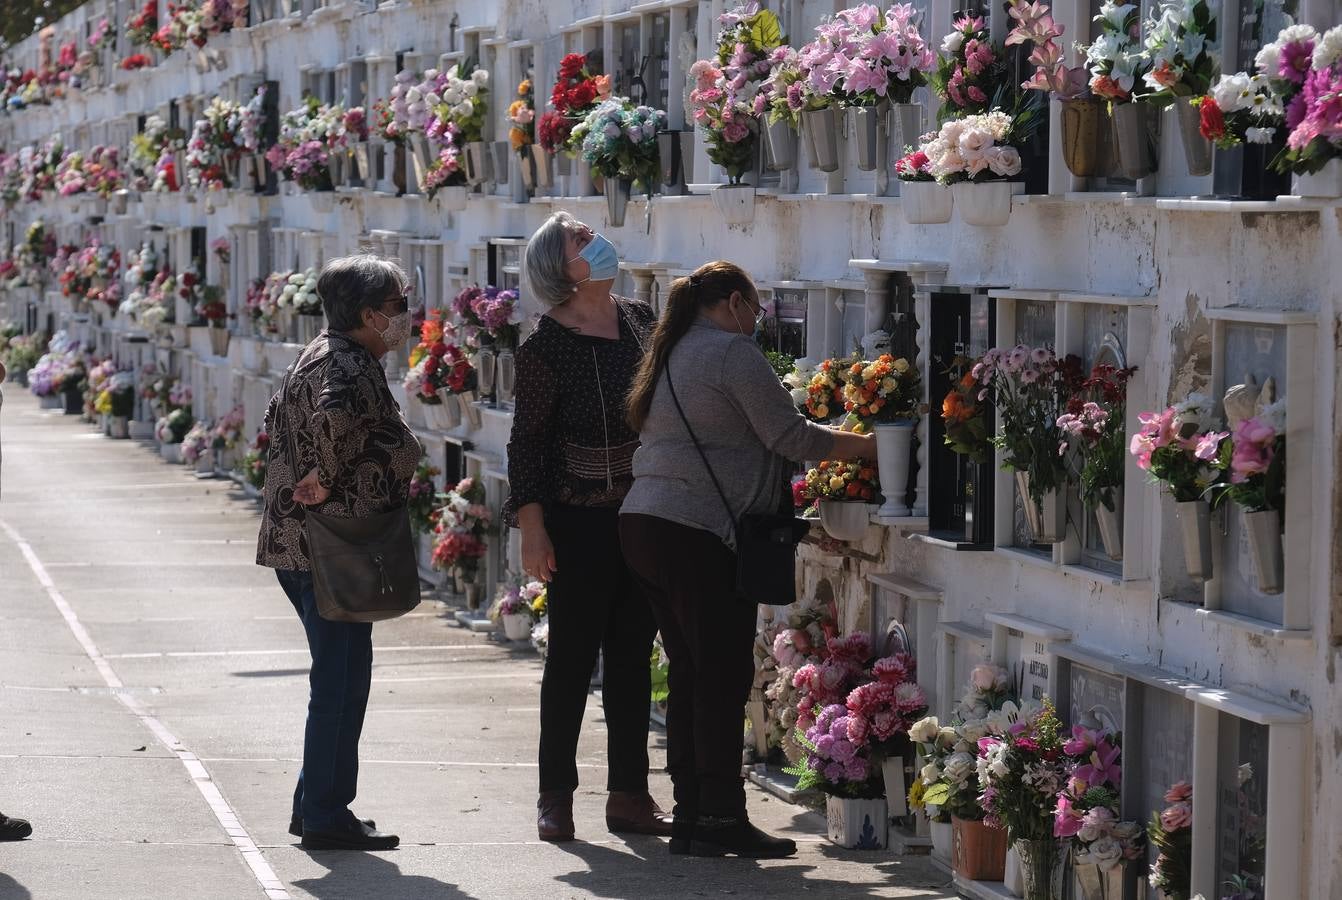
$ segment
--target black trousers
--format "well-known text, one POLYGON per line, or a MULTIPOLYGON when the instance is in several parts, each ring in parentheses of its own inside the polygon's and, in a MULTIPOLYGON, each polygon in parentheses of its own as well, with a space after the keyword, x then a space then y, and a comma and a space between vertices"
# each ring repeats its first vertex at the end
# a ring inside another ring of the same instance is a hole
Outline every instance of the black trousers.
POLYGON ((546 528, 555 549, 557 570, 548 588, 549 643, 541 690, 541 730, 539 752, 539 786, 541 791, 574 791, 579 783, 576 764, 577 746, 591 679, 600 649, 604 655, 603 705, 608 733, 608 791, 646 792, 648 783, 648 743, 651 690, 650 660, 656 625, 652 612, 628 569, 620 548, 618 510, 554 505, 545 510, 546 528))
POLYGON ((734 596, 735 554, 714 534, 653 516, 632 514, 621 516, 620 533, 625 556, 646 593, 657 618, 669 662, 668 735, 668 769, 673 781, 677 821, 693 820, 694 815, 745 816, 745 791, 741 772, 745 709, 754 676, 753 646, 757 615, 756 606, 734 596))

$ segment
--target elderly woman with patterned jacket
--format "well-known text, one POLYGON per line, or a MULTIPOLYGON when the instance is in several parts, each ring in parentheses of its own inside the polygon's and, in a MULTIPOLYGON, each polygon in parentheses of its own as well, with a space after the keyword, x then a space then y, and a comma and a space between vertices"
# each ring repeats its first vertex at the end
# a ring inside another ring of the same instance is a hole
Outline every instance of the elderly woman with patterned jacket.
POLYGON ((626 422, 624 402, 656 318, 649 304, 613 296, 610 291, 619 268, 615 250, 608 240, 562 211, 553 216, 532 235, 524 254, 529 291, 550 308, 517 353, 516 407, 508 453, 509 496, 504 519, 522 532, 522 562, 527 575, 548 583, 549 642, 541 692, 538 834, 543 841, 573 840, 573 793, 578 785, 576 750, 589 687, 600 649, 604 660, 603 702, 608 732, 607 826, 611 831, 670 835, 670 821, 648 793, 648 735, 651 686, 649 660, 656 627, 650 608, 636 588, 619 549, 618 510, 632 483, 631 462, 639 441, 626 422))
POLYGON ((376 831, 371 820, 358 820, 349 809, 357 790, 359 740, 370 690, 372 660, 371 623, 329 621, 318 614, 305 528, 305 507, 327 516, 358 518, 387 512, 406 503, 409 484, 423 451, 393 400, 379 359, 408 340, 410 332, 406 273, 394 263, 368 254, 334 260, 324 267, 316 285, 329 326, 301 352, 265 413, 265 429, 271 437, 257 563, 277 570, 279 581, 304 626, 311 654, 310 693, 302 763, 294 796, 290 830, 309 849, 381 850, 396 847, 398 837, 376 831))

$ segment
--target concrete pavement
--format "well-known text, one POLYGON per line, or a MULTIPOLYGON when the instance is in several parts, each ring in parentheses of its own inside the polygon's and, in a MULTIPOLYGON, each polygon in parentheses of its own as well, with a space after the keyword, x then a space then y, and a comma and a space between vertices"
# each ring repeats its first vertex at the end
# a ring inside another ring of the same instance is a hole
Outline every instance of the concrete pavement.
MULTIPOLYGON (((582 786, 575 805, 580 842, 550 846, 535 840, 534 815, 540 662, 530 651, 513 650, 455 627, 436 604, 375 628, 374 683, 364 735, 358 813, 401 835, 401 849, 383 854, 307 853, 287 832, 291 792, 301 750, 308 660, 302 632, 272 573, 253 565, 256 506, 229 482, 196 479, 185 467, 162 464, 150 444, 106 440, 72 418, 40 410, 32 397, 9 384, 0 425, 0 810, 34 820, 33 839, 0 846, 0 900, 124 900, 128 898, 569 898, 792 897, 799 893, 836 898, 952 896, 947 878, 922 858, 838 851, 824 841, 822 817, 751 789, 751 815, 763 828, 797 837, 802 847, 796 859, 766 862, 671 858, 662 839, 615 837, 603 829, 605 745, 599 701, 590 702, 580 752, 582 786)), ((669 805, 669 781, 655 770, 652 792, 669 805)), ((654 731, 654 770, 664 763, 664 736, 654 731)))

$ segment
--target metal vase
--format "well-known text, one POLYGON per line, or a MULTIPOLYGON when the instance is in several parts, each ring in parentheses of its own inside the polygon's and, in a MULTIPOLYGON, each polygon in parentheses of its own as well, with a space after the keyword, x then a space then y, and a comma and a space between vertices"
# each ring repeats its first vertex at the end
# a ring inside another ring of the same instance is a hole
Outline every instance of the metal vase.
POLYGON ((807 137, 812 151, 812 160, 814 167, 823 172, 831 173, 839 170, 838 132, 839 128, 836 111, 832 106, 821 109, 803 111, 802 116, 807 137))
POLYGON ((795 165, 795 157, 796 133, 788 122, 784 119, 768 123, 766 131, 769 163, 769 168, 774 171, 784 171, 792 169, 795 165))
POLYGON ((1062 900, 1062 879, 1064 857, 1056 840, 1017 840, 1013 846, 1020 858, 1024 900, 1062 900))
POLYGON ((532 164, 536 188, 550 188, 553 184, 553 178, 551 166, 551 155, 545 151, 537 144, 532 143, 529 147, 529 154, 532 164))
POLYGON ((468 580, 465 584, 466 609, 474 611, 481 609, 482 586, 477 582, 468 580))
POLYGON ((217 357, 227 357, 230 338, 230 332, 226 327, 218 326, 210 326, 209 333, 211 348, 213 355, 217 357))
POLYGON ((672 190, 668 193, 677 194, 682 193, 685 183, 683 176, 683 163, 681 149, 680 130, 663 130, 658 133, 659 171, 662 184, 672 190))
POLYGON ((1204 500, 1177 502, 1176 510, 1182 532, 1186 571, 1190 577, 1203 581, 1210 580, 1213 573, 1212 546, 1209 506, 1204 500))
POLYGON ((693 129, 680 132, 680 158, 683 180, 687 185, 695 182, 695 133, 693 129))
POLYGON ((1155 140, 1151 125, 1153 108, 1142 102, 1134 101, 1113 105, 1113 126, 1117 155, 1118 168, 1121 175, 1134 180, 1149 176, 1156 171, 1155 140))
POLYGON ((332 185, 336 187, 344 186, 347 180, 346 173, 348 166, 348 156, 342 151, 337 149, 328 156, 328 168, 332 185))
POLYGON ((487 144, 481 140, 476 142, 468 142, 465 146, 465 178, 470 185, 475 186, 483 183, 489 176, 490 155, 487 144))
POLYGON ((1028 472, 1014 471, 1016 485, 1021 499, 1032 540, 1036 543, 1050 544, 1063 542, 1066 534, 1066 508, 1065 497, 1062 492, 1056 490, 1045 492, 1037 504, 1030 496, 1030 477, 1028 472))
POLYGON ((607 222, 612 227, 620 227, 624 225, 632 184, 631 180, 615 177, 607 177, 604 183, 604 191, 607 203, 607 222))
POLYGON ((878 149, 880 145, 878 135, 887 122, 889 105, 883 101, 879 104, 871 107, 854 107, 849 110, 853 138, 856 143, 858 168, 863 171, 876 171, 882 163, 878 158, 878 149))
POLYGON ((917 148, 922 134, 923 110, 922 104, 912 103, 895 103, 890 108, 892 117, 890 132, 891 138, 897 142, 895 156, 902 156, 906 148, 917 148))
POLYGON ((496 372, 497 400, 500 405, 511 405, 513 401, 516 373, 515 359, 514 352, 508 348, 498 351, 496 363, 496 372))
POLYGON ((1074 859, 1072 870, 1075 876, 1076 894, 1079 900, 1123 900, 1124 866, 1120 864, 1105 870, 1094 864, 1077 864, 1074 859))
POLYGON ((493 141, 491 145, 493 160, 493 180, 496 184, 505 185, 509 183, 509 158, 512 152, 509 141, 493 141))
POLYGON ((486 346, 477 351, 475 362, 477 374, 480 397, 489 399, 491 407, 495 405, 493 402, 495 385, 496 365, 497 358, 494 350, 490 347, 486 346))
POLYGON ((357 175, 365 187, 370 186, 372 181, 370 150, 369 143, 365 141, 354 143, 352 155, 357 175))
POLYGON ((1113 510, 1108 509, 1102 502, 1093 509, 1105 553, 1111 560, 1120 561, 1123 557, 1123 489, 1119 487, 1112 489, 1113 510))
POLYGON ((1060 114, 1062 130, 1062 149, 1064 161, 1069 171, 1076 177, 1092 177, 1102 175, 1103 140, 1107 139, 1110 128, 1105 104, 1097 98, 1089 97, 1082 99, 1063 100, 1060 104, 1060 114))
POLYGON ((1283 545, 1281 531, 1281 516, 1277 509, 1244 513, 1244 525, 1248 532, 1251 556, 1257 579, 1258 591, 1272 595, 1283 593, 1284 585, 1283 545))
POLYGON ((480 409, 476 405, 476 391, 467 391, 457 395, 457 399, 463 416, 471 428, 481 428, 482 420, 480 409))
POLYGON ((565 177, 569 176, 572 172, 573 157, 564 152, 559 152, 554 155, 556 175, 565 177))
POLYGON ((1178 97, 1174 105, 1175 115, 1184 150, 1186 163, 1189 174, 1195 176, 1206 176, 1212 173, 1212 146, 1210 141, 1200 134, 1200 109, 1192 105, 1190 97, 1178 97))
POLYGON ((519 168, 523 185, 526 191, 532 192, 536 189, 537 173, 537 166, 535 161, 529 151, 518 157, 519 168))

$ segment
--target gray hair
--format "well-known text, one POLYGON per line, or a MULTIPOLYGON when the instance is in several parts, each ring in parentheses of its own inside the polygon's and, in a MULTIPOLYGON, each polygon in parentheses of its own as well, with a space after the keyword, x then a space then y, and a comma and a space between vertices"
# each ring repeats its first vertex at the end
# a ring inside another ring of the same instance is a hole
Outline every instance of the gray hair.
POLYGON ((361 312, 364 308, 377 308, 394 293, 404 293, 409 282, 407 274, 396 261, 366 253, 331 260, 323 268, 318 278, 317 289, 329 327, 338 331, 352 331, 362 326, 361 312))
POLYGON ((565 238, 579 223, 571 214, 561 211, 553 214, 533 233, 525 248, 523 267, 531 294, 548 306, 559 306, 572 296, 575 285, 564 272, 568 262, 565 238))

